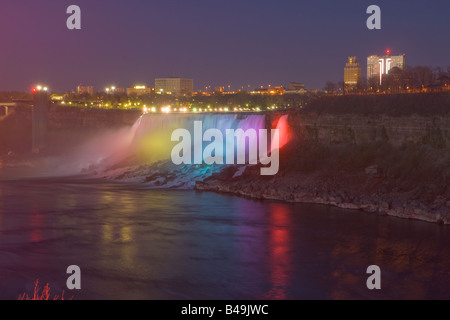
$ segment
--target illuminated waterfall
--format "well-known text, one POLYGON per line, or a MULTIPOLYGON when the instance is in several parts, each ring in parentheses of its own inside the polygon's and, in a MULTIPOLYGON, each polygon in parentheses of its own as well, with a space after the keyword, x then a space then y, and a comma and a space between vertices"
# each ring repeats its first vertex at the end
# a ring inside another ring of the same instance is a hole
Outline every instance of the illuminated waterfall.
MULTIPOLYGON (((177 113, 165 114, 149 113, 141 116, 132 127, 106 131, 88 140, 65 155, 48 161, 47 168, 47 175, 61 176, 83 174, 93 177, 131 182, 145 183, 152 187, 163 187, 192 188, 196 181, 203 180, 215 172, 220 172, 226 164, 186 164, 176 165, 172 162, 171 153, 174 147, 179 143, 171 139, 173 131, 180 128, 188 130, 194 136, 194 123, 200 120, 202 124, 202 134, 209 129, 218 129, 225 138, 227 129, 242 130, 279 129, 279 143, 280 149, 290 139, 287 121, 287 116, 282 116, 271 123, 267 122, 267 116, 263 114, 185 114, 177 113)), ((238 153, 227 145, 228 141, 224 140, 223 155, 225 159, 228 152, 234 152, 235 157, 238 153)), ((199 139, 191 139, 191 149, 196 147, 199 139)), ((211 142, 203 142, 201 138, 201 151, 208 146, 211 142)), ((271 150, 270 130, 268 130, 268 150, 271 150)), ((247 152, 249 143, 248 140, 239 146, 244 145, 247 152)))
POLYGON ((176 143, 171 141, 171 136, 173 131, 180 128, 186 129, 194 136, 193 127, 194 121, 201 121, 203 128, 202 134, 207 130, 212 128, 220 130, 224 137, 227 129, 241 129, 245 131, 248 129, 253 129, 257 130, 265 128, 265 115, 225 114, 200 114, 196 115, 188 114, 144 114, 136 123, 134 128, 135 132, 134 148, 142 161, 151 162, 165 160, 169 160, 171 152, 176 143))

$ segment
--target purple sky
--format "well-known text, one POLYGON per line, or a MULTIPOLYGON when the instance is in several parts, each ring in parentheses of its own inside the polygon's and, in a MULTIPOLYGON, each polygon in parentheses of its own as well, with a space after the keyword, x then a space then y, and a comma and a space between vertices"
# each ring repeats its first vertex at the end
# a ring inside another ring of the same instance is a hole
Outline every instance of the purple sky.
POLYGON ((365 75, 366 57, 371 54, 381 54, 389 47, 393 53, 405 53, 408 65, 449 66, 450 62, 450 0, 397 0, 381 1, 347 0, 343 1, 329 0, 306 1, 300 0, 126 0, 2 0, 0 15, 0 90, 16 90, 25 91, 38 82, 46 83, 53 91, 72 90, 80 83, 93 85, 97 91, 111 85, 125 87, 140 83, 154 85, 154 78, 176 76, 193 78, 196 90, 209 86, 226 86, 230 84, 234 90, 244 86, 288 85, 289 81, 304 82, 307 88, 323 88, 327 80, 338 81, 343 79, 343 69, 348 55, 357 55, 365 75), (82 12, 82 31, 69 31, 66 27, 66 8, 72 4, 80 5, 82 12), (367 30, 366 25, 366 8, 372 4, 380 5, 382 12, 382 30, 367 30))

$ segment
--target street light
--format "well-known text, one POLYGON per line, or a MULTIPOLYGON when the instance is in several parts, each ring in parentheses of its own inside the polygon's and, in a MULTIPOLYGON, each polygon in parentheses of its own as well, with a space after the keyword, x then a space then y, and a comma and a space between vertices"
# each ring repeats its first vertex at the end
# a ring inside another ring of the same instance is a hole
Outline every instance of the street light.
POLYGON ((32 88, 32 92, 35 93, 39 92, 40 91, 46 91, 46 92, 48 91, 48 87, 43 87, 42 85, 38 85, 38 86, 32 88))

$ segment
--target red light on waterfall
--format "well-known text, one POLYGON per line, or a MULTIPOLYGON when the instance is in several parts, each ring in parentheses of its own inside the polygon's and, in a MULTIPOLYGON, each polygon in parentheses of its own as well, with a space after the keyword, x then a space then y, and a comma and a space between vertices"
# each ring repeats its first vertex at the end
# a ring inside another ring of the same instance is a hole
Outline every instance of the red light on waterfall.
POLYGON ((389 56, 391 52, 388 48, 386 51, 387 56, 388 54, 389 56))
POLYGON ((273 127, 274 127, 279 130, 279 149, 280 149, 284 146, 291 140, 292 136, 291 129, 288 123, 288 117, 289 116, 286 115, 279 117, 278 121, 275 121, 273 127))

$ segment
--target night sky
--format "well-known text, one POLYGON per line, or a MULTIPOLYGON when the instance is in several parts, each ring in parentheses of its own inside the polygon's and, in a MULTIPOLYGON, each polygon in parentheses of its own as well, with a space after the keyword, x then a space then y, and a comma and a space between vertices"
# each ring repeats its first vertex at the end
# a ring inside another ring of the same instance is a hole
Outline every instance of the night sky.
POLYGON ((450 66, 450 0, 396 0, 382 1, 348 0, 344 1, 328 0, 309 1, 297 0, 126 0, 1 0, 0 23, 0 90, 14 90, 25 91, 38 82, 46 83, 53 91, 74 90, 79 83, 94 86, 97 91, 111 85, 126 87, 139 83, 153 85, 156 77, 180 76, 194 79, 195 90, 210 86, 231 86, 233 90, 250 84, 252 88, 262 85, 288 85, 289 81, 303 82, 308 89, 322 89, 328 79, 335 82, 343 80, 343 69, 348 56, 357 55, 365 77, 366 57, 371 54, 382 54, 388 47, 394 53, 406 53, 407 65, 450 66), (66 8, 72 4, 80 5, 82 13, 82 31, 69 31, 66 27, 66 8), (368 30, 366 8, 372 4, 380 5, 382 12, 382 30, 368 30))

